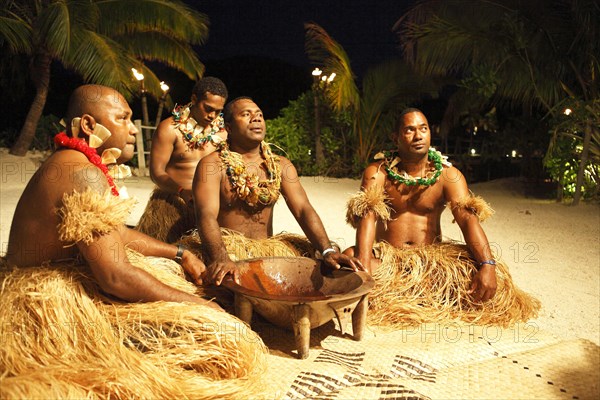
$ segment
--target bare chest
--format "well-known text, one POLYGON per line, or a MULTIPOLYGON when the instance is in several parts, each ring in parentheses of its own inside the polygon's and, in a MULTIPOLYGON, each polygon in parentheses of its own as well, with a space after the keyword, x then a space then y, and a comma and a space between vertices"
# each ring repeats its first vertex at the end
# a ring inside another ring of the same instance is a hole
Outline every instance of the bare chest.
POLYGON ((403 184, 397 184, 388 180, 387 179, 385 187, 386 193, 390 199, 390 203, 396 215, 407 213, 422 215, 429 215, 433 213, 441 213, 445 206, 445 202, 443 194, 443 188, 442 183, 438 182, 430 186, 424 186, 418 185, 410 186, 403 184))
POLYGON ((171 157, 171 161, 177 163, 197 163, 204 154, 203 148, 195 146, 187 141, 179 134, 173 153, 171 157))

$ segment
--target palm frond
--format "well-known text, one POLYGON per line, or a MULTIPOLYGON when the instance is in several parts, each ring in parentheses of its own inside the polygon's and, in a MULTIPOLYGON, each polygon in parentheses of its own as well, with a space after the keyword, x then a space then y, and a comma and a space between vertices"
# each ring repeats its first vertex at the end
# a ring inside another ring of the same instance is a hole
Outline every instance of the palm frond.
POLYGON ((159 32, 138 32, 123 36, 117 36, 113 38, 140 60, 157 61, 186 74, 192 80, 196 80, 203 75, 205 68, 198 58, 196 53, 188 43, 173 38, 165 35, 159 32))
POLYGON ((119 43, 97 33, 92 31, 79 31, 73 38, 73 45, 68 55, 63 59, 65 66, 82 75, 85 82, 105 85, 120 90, 134 85, 130 69, 132 65, 136 65, 138 61, 127 53, 119 43))
POLYGON ((401 60, 391 60, 378 65, 368 70, 363 80, 362 93, 362 98, 366 108, 371 110, 368 114, 373 115, 380 113, 391 107, 398 105, 403 106, 409 102, 413 102, 417 99, 427 97, 433 97, 437 96, 439 88, 431 77, 426 78, 416 72, 405 62, 401 60))
POLYGON ((336 74, 336 78, 328 90, 328 94, 333 106, 337 111, 347 107, 359 107, 360 99, 359 93, 355 81, 355 77, 351 69, 350 61, 343 47, 337 42, 321 27, 314 23, 306 23, 305 28, 306 32, 305 49, 310 60, 323 68, 328 74, 332 72, 336 74))
POLYGON ((497 96, 532 105, 542 105, 547 111, 565 95, 563 88, 583 95, 596 90, 598 79, 593 77, 600 73, 597 62, 600 51, 600 34, 593 23, 600 18, 599 6, 592 0, 578 0, 576 6, 570 1, 538 1, 522 2, 511 0, 474 2, 470 8, 461 3, 433 0, 425 0, 420 2, 396 23, 395 28, 399 35, 406 59, 416 65, 423 73, 468 76, 474 66, 484 63, 497 66, 496 75, 499 83, 497 96))
POLYGON ((392 131, 396 117, 398 111, 416 100, 428 97, 437 97, 439 87, 431 77, 426 78, 414 71, 406 62, 399 60, 392 60, 380 64, 368 70, 363 80, 360 114, 360 123, 361 140, 365 148, 364 153, 365 161, 370 157, 377 146, 382 146, 392 131))
POLYGON ((202 44, 207 39, 209 22, 207 16, 191 8, 179 1, 167 0, 130 0, 126 1, 120 0, 98 0, 94 2, 101 10, 102 20, 99 27, 100 32, 110 36, 119 36, 139 32, 156 31, 191 44, 202 44))
POLYGON ((35 23, 34 32, 35 37, 34 42, 37 46, 45 48, 54 58, 62 58, 69 50, 71 42, 71 23, 68 6, 65 2, 53 2, 48 5, 38 17, 35 23))
POLYGON ((69 11, 70 24, 72 28, 80 29, 97 30, 99 24, 102 16, 101 11, 98 6, 89 0, 68 0, 67 3, 69 11))
POLYGON ((27 24, 31 25, 34 18, 36 14, 35 5, 32 1, 4 0, 0 0, 0 14, 7 18, 12 19, 20 20, 27 24))
POLYGON ((0 48, 5 49, 13 53, 32 54, 32 33, 31 26, 24 21, 19 19, 16 19, 0 16, 0 48))

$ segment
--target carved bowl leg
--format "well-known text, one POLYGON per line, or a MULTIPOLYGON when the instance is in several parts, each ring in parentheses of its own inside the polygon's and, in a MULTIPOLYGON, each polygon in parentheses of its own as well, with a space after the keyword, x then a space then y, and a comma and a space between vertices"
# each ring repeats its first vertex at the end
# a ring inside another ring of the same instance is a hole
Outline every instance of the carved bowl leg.
POLYGON ((310 307, 305 304, 298 304, 293 306, 293 328, 299 359, 305 359, 309 356, 310 333, 310 321, 309 317, 310 307))

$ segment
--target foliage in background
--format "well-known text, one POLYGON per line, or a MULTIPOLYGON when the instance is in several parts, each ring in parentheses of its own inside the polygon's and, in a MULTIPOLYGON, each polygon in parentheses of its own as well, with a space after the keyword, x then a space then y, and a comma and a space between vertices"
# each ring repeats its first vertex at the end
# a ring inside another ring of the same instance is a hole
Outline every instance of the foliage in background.
POLYGON ((290 101, 288 106, 281 110, 279 117, 267 121, 267 141, 276 145, 272 147, 276 153, 284 155, 292 161, 301 175, 307 176, 316 175, 339 176, 347 176, 352 174, 352 167, 346 146, 347 134, 350 129, 350 123, 347 115, 328 111, 321 114, 321 138, 325 151, 325 163, 320 167, 316 165, 312 151, 313 145, 314 125, 313 92, 307 91, 299 96, 296 100, 290 101))
POLYGON ((398 60, 384 62, 367 70, 360 89, 351 68, 349 58, 342 46, 332 38, 328 34, 322 27, 313 23, 305 23, 306 35, 305 48, 309 58, 327 74, 336 73, 335 80, 327 87, 326 96, 335 112, 349 114, 352 125, 347 143, 353 155, 352 165, 355 169, 362 170, 368 164, 372 157, 388 140, 393 128, 397 112, 409 104, 428 96, 437 96, 437 85, 435 80, 418 75, 406 64, 398 60))
MULTIPOLYGON (((41 115, 31 146, 31 150, 44 151, 53 150, 54 146, 53 141, 54 136, 65 128, 60 123, 60 118, 52 114, 41 115)), ((9 147, 18 138, 19 132, 15 129, 11 128, 0 131, 0 147, 9 147)))
MULTIPOLYGON (((57 62, 82 76, 84 82, 101 84, 118 89, 129 99, 139 85, 133 78, 130 70, 133 66, 144 73, 146 90, 157 98, 161 93, 159 79, 139 60, 156 61, 183 72, 192 80, 202 75, 204 68, 191 45, 203 43, 208 34, 208 21, 206 16, 175 0, 91 0, 87 1, 75 0, 48 1, 36 0, 0 0, 0 49, 4 55, 2 63, 14 64, 14 55, 24 55, 29 63, 29 74, 36 91, 30 109, 16 143, 11 149, 11 154, 23 156, 30 147, 48 95, 52 63, 57 62)), ((11 64, 6 70, 15 68, 11 64)))
POLYGON ((54 148, 54 144, 53 139, 55 135, 65 129, 60 123, 60 118, 54 115, 51 114, 47 115, 43 115, 38 123, 35 136, 31 146, 32 149, 44 151, 51 150, 54 148))
MULTIPOLYGON (((554 116, 561 111, 555 106, 570 97, 589 102, 599 98, 600 55, 600 30, 598 26, 600 7, 597 0, 513 0, 469 2, 467 7, 465 2, 437 0, 419 0, 396 24, 395 29, 401 42, 404 57, 422 73, 450 76, 460 80, 467 87, 479 87, 477 93, 490 97, 491 102, 508 103, 526 110, 540 109, 554 116)), ((593 127, 585 130, 584 151, 575 154, 581 154, 578 181, 582 184, 593 127)), ((573 204, 578 204, 580 185, 573 197, 573 204)))
POLYGON ((588 159, 589 161, 584 169, 582 194, 584 198, 598 198, 600 181, 600 99, 588 103, 574 99, 570 99, 559 106, 561 110, 569 109, 571 112, 567 115, 564 111, 552 120, 551 140, 544 160, 544 164, 550 174, 559 184, 559 190, 558 195, 560 199, 573 197, 575 193, 579 163, 583 149, 585 129, 591 129, 588 159))

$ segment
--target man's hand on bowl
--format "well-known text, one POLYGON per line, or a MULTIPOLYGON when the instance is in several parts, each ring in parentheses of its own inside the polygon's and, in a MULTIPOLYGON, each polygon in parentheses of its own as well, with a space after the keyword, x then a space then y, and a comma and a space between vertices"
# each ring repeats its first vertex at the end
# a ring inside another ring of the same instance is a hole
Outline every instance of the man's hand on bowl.
POLYGON ((325 264, 332 269, 341 269, 348 270, 356 272, 361 271, 366 271, 362 264, 357 258, 348 256, 342 253, 336 251, 327 253, 323 258, 325 264))

